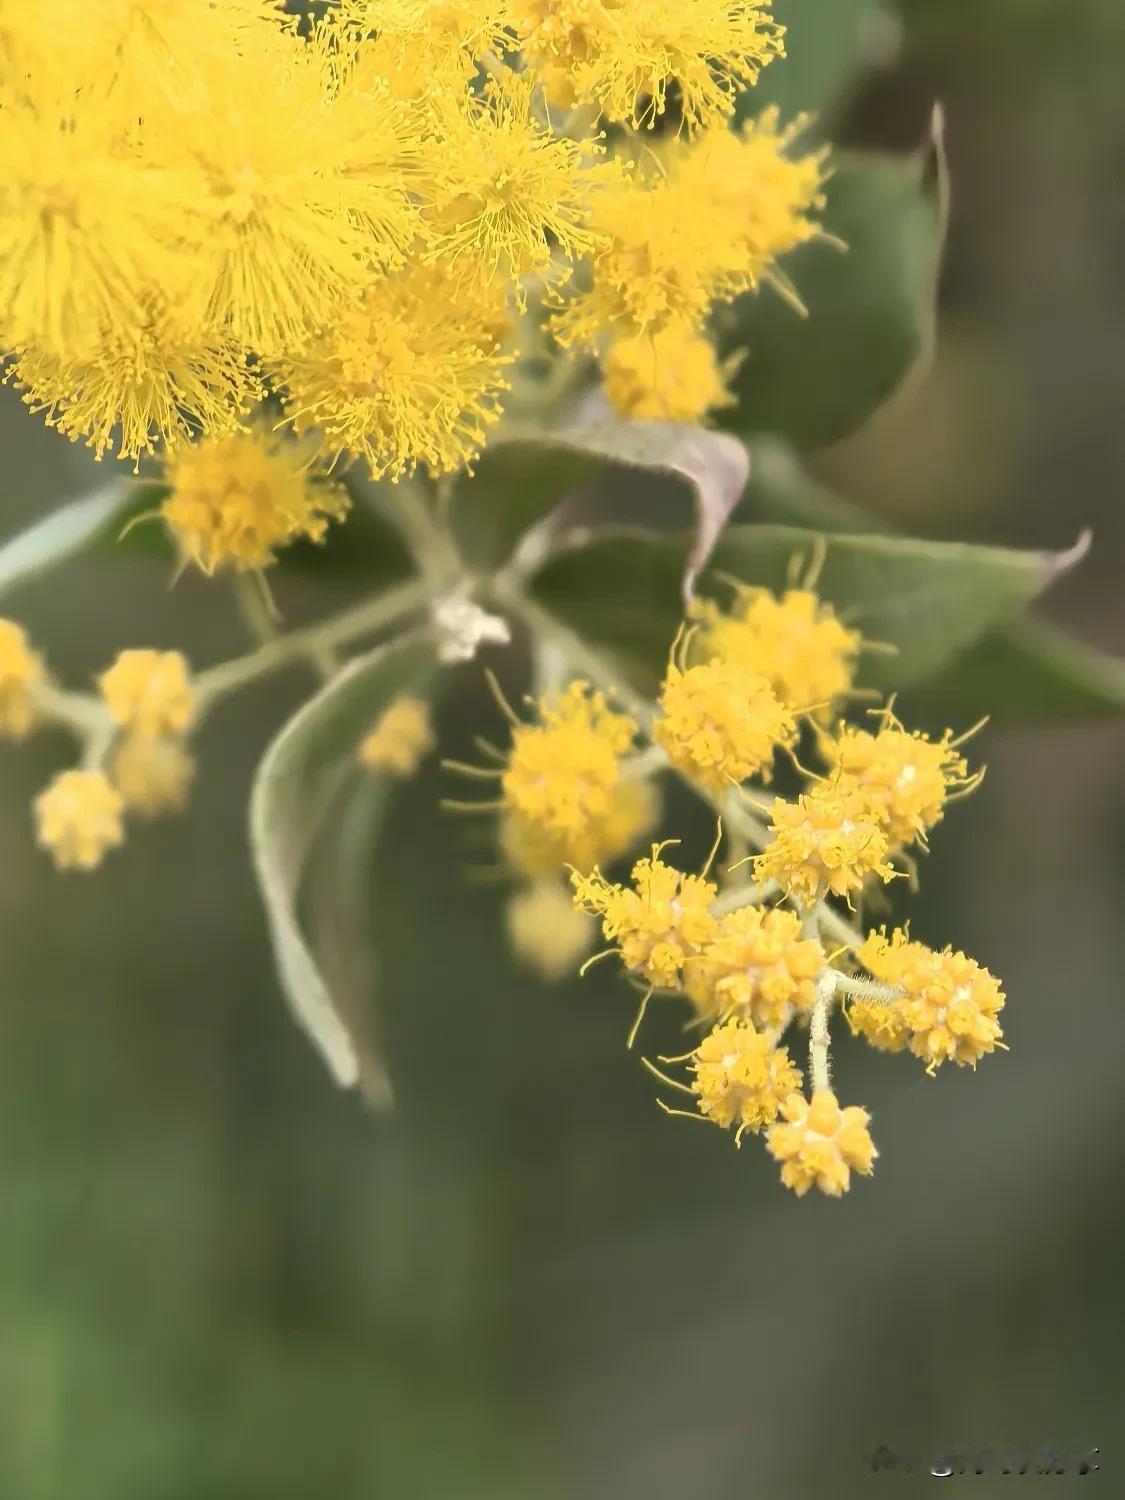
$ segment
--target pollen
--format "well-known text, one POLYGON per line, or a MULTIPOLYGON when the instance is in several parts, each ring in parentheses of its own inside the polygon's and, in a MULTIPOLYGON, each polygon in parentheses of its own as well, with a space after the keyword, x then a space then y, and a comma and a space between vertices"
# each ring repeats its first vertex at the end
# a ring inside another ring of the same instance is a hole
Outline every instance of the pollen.
POLYGON ((34 688, 45 678, 43 660, 31 647, 26 634, 20 626, 6 619, 0 619, 0 736, 18 741, 28 734, 36 719, 34 688))
POLYGON ((137 649, 122 651, 112 665, 99 679, 99 689, 111 717, 123 728, 150 738, 183 736, 195 714, 196 698, 186 658, 180 652, 137 649))
POLYGON ((624 966, 655 986, 670 989, 678 985, 687 961, 698 954, 714 937, 717 922, 710 909, 718 891, 706 878, 681 872, 660 860, 660 846, 654 846, 652 856, 635 863, 630 887, 608 882, 597 868, 589 875, 571 873, 576 905, 601 917, 605 938, 618 946, 624 966))
POLYGON ((722 613, 711 601, 700 607, 699 651, 739 664, 766 677, 779 700, 793 711, 814 710, 822 717, 831 712, 832 705, 849 692, 853 684, 856 658, 862 645, 860 634, 844 626, 831 608, 808 589, 791 589, 779 597, 765 589, 743 590, 732 614, 722 613))
POLYGON ((369 770, 407 779, 412 776, 436 744, 428 702, 404 694, 393 701, 370 730, 362 742, 359 751, 360 762, 369 770))
POLYGON ((513 951, 524 964, 547 982, 557 982, 572 973, 591 948, 596 925, 590 914, 576 907, 566 887, 558 880, 545 879, 534 883, 517 892, 509 901, 506 913, 507 930, 513 951))
POLYGON ((723 1129, 737 1124, 739 1136, 746 1130, 756 1133, 776 1120, 786 1098, 801 1088, 801 1075, 784 1047, 778 1047, 746 1020, 732 1019, 717 1026, 700 1044, 691 1058, 692 1082, 700 1113, 723 1129))
POLYGON ((903 931, 896 931, 888 938, 885 932, 871 933, 857 954, 860 962, 875 978, 904 991, 904 998, 893 1003, 904 1027, 910 1051, 925 1062, 931 1072, 946 1061, 972 1067, 1001 1043, 1002 1031, 998 1018, 1006 999, 998 980, 985 968, 962 953, 948 948, 939 952, 911 940, 903 931))
POLYGON ((888 840, 865 795, 827 783, 800 797, 795 803, 776 802, 773 808, 770 845, 755 860, 755 877, 761 881, 775 880, 790 897, 805 907, 829 894, 850 899, 872 876, 888 882, 896 873, 887 861, 888 840))
POLYGON ((816 980, 826 962, 823 950, 818 940, 804 937, 799 917, 791 911, 747 906, 721 916, 712 941, 685 966, 684 990, 701 1017, 744 1017, 763 1031, 781 1032, 797 1012, 807 1012, 816 1001, 816 980))
POLYGON ((343 517, 349 503, 343 488, 310 473, 304 452, 280 435, 259 427, 252 433, 207 440, 178 452, 167 467, 167 479, 172 491, 162 505, 162 514, 184 557, 209 575, 220 569, 259 570, 274 562, 278 550, 300 538, 323 541, 329 521, 343 517))
POLYGON ((92 870, 100 864, 105 853, 123 842, 123 798, 101 771, 70 770, 59 774, 36 800, 34 806, 38 843, 50 853, 59 869, 92 870))
POLYGON ((544 697, 539 704, 539 723, 514 727, 510 755, 500 784, 504 806, 525 823, 557 837, 581 839, 611 818, 621 780, 621 759, 633 746, 637 728, 633 719, 612 709, 605 695, 576 680, 561 695, 544 697))
POLYGON ((611 405, 620 415, 635 420, 662 420, 688 423, 701 421, 710 411, 734 404, 726 383, 727 374, 711 342, 686 325, 677 323, 649 334, 623 338, 612 344, 602 362, 603 388, 611 405))
POLYGON ((182 811, 187 804, 195 771, 194 761, 178 738, 154 737, 139 733, 129 733, 122 738, 113 755, 111 763, 111 779, 127 811, 150 820, 182 811))
POLYGON ((781 1165, 781 1181, 799 1196, 803 1196, 814 1186, 827 1195, 838 1197, 848 1190, 852 1171, 869 1176, 877 1153, 868 1130, 870 1115, 858 1105, 841 1108, 834 1093, 829 1088, 815 1091, 810 1104, 800 1093, 791 1093, 783 1106, 784 1119, 770 1127, 767 1139, 768 1150, 781 1165))
POLYGON ((672 765, 707 789, 721 791, 761 771, 768 778, 776 749, 793 741, 797 729, 791 712, 777 699, 767 679, 735 662, 716 660, 686 668, 670 663, 659 701, 660 714, 654 725, 654 740, 665 750, 672 765))
POLYGON ((969 776, 965 758, 958 752, 950 730, 936 742, 920 732, 907 732, 891 716, 876 733, 844 726, 835 740, 824 739, 823 749, 841 787, 851 787, 863 791, 880 820, 893 848, 918 840, 924 844, 927 833, 941 819, 951 791, 971 791, 979 782, 979 776, 969 776))

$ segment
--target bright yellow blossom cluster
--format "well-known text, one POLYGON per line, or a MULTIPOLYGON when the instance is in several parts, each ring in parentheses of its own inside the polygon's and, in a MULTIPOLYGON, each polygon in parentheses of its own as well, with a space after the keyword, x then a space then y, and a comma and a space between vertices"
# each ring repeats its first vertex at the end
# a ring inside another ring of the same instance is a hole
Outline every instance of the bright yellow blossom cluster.
POLYGON ((877 1050, 914 1052, 932 1073, 943 1061, 972 1065, 1002 1044, 998 1017, 1005 998, 995 977, 962 953, 932 951, 904 935, 851 925, 878 887, 914 869, 907 849, 921 846, 951 800, 979 784, 951 732, 936 739, 904 728, 885 705, 870 730, 838 718, 852 696, 864 642, 811 587, 781 592, 739 587, 730 610, 703 602, 676 641, 656 705, 627 715, 583 680, 544 696, 530 724, 510 713, 513 744, 495 768, 458 768, 497 781, 500 838, 508 866, 532 883, 514 897, 507 914, 513 947, 539 974, 554 978, 592 946, 591 916, 642 997, 630 1044, 654 995, 686 1000, 689 1029, 703 1033, 686 1054, 645 1063, 665 1085, 691 1098, 689 1114, 744 1135, 761 1134, 790 1189, 840 1195, 854 1173, 869 1174, 876 1156, 866 1110, 838 1102, 830 1072, 831 1017, 838 1009, 877 1050), (626 788, 632 798, 670 770, 695 789, 722 819, 721 837, 701 872, 678 868, 663 842, 635 862, 627 880, 602 873, 644 835, 640 819, 607 840, 610 812, 626 788), (785 759, 805 784, 791 797, 769 799, 764 790, 785 759), (578 921, 564 922, 556 873, 568 867, 578 921), (801 735, 823 764, 822 772, 806 771, 795 755, 801 735), (807 1037, 807 1072, 791 1056, 792 1038, 807 1037), (724 869, 716 863, 724 839, 731 854, 724 869), (520 863, 520 849, 536 850, 531 866, 520 863))
POLYGON ((766 282, 785 285, 777 261, 816 232, 824 158, 794 151, 800 121, 784 127, 773 110, 732 131, 737 98, 784 48, 767 0, 338 0, 300 24, 278 0, 39 0, 0 8, 0 347, 6 376, 60 433, 132 462, 160 458, 172 492, 163 512, 186 558, 205 569, 265 567, 295 537, 319 538, 345 502, 309 472, 360 459, 376 477, 455 472, 472 462, 498 420, 524 338, 521 318, 545 319, 559 342, 604 353, 607 395, 625 416, 692 420, 726 401, 726 374, 705 334, 711 307, 766 282), (648 128, 669 114, 679 126, 651 146, 648 128))

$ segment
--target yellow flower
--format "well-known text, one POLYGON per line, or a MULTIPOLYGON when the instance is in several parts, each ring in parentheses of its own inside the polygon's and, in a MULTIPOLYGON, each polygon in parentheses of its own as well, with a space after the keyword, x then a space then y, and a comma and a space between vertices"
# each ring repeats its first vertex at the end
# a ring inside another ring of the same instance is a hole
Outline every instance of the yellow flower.
POLYGON ((608 400, 618 413, 633 420, 663 420, 689 423, 701 421, 710 410, 734 404, 726 385, 727 368, 721 366, 712 343, 682 324, 671 324, 652 333, 619 339, 610 347, 602 362, 603 386, 608 400))
POLYGON ((696 1049, 690 1065, 694 1073, 692 1084, 701 1114, 725 1129, 737 1123, 739 1138, 745 1129, 755 1133, 775 1121, 785 1100, 801 1087, 801 1077, 784 1047, 779 1047, 745 1020, 732 1019, 717 1026, 696 1049))
POLYGON ((783 1105, 784 1121, 771 1126, 767 1140, 768 1150, 782 1164, 781 1177, 783 1183, 802 1197, 814 1185, 827 1195, 838 1197, 849 1188, 852 1170, 869 1176, 877 1154, 868 1129, 870 1117, 866 1110, 856 1106, 841 1108, 834 1093, 826 1088, 814 1093, 811 1104, 799 1093, 792 1093, 783 1105))
POLYGON ((939 953, 920 943, 910 941, 905 931, 895 931, 888 940, 885 932, 871 933, 857 954, 860 962, 877 979, 904 992, 904 998, 892 1003, 908 1035, 909 1049, 926 1063, 929 1072, 946 1061, 975 1067, 980 1058, 1000 1046, 1002 1031, 997 1017, 1006 1000, 998 980, 986 969, 962 953, 947 949, 939 953))
POLYGON ((847 1005, 845 1014, 853 1035, 862 1036, 875 1050, 890 1053, 902 1052, 907 1046, 911 1036, 902 1009, 898 1003, 873 1000, 850 1000, 847 1005))
POLYGON ((241 570, 262 569, 274 561, 277 550, 299 538, 321 541, 330 519, 341 519, 349 503, 341 487, 311 476, 302 450, 263 426, 250 433, 207 440, 177 452, 166 470, 171 491, 161 511, 184 556, 210 575, 226 565, 241 570))
POLYGON ((115 750, 111 765, 112 782, 129 812, 151 819, 180 811, 186 806, 195 769, 193 761, 178 738, 156 738, 132 731, 124 736, 115 750))
POLYGON ((120 652, 112 666, 99 678, 99 689, 112 718, 125 729, 150 738, 183 736, 195 713, 196 699, 186 658, 180 652, 139 649, 120 652))
POLYGON ((566 96, 578 104, 593 102, 608 120, 636 128, 651 124, 664 113, 670 89, 674 92, 689 129, 732 113, 737 92, 754 83, 761 68, 782 52, 782 30, 769 17, 768 4, 745 0, 513 0, 512 11, 517 33, 531 67, 547 71, 552 82, 566 78, 566 96))
POLYGON ((851 689, 862 637, 842 624, 831 608, 806 589, 789 589, 780 598, 761 588, 742 591, 732 614, 722 613, 712 601, 700 606, 701 627, 695 640, 700 654, 734 662, 767 678, 780 701, 794 711, 818 709, 822 716, 831 711, 832 704, 851 689))
POLYGON ((321 333, 304 352, 281 363, 288 413, 298 431, 316 429, 325 457, 353 454, 366 460, 376 478, 411 473, 420 463, 436 474, 455 472, 475 458, 500 414, 499 396, 508 386, 503 372, 513 357, 499 347, 505 320, 503 292, 452 279, 443 269, 422 267, 374 283, 363 297, 336 306, 321 333))
POLYGON ((672 766, 710 790, 720 791, 761 771, 768 779, 775 749, 792 741, 797 731, 791 712, 776 699, 767 679, 733 662, 717 660, 684 669, 671 662, 659 699, 660 715, 655 722, 652 738, 666 751, 672 766))
POLYGON ((589 914, 576 908, 565 886, 556 880, 542 880, 530 885, 513 895, 507 906, 506 917, 509 938, 515 954, 545 981, 558 981, 574 971, 591 947, 595 924, 589 914))
POLYGON ((795 1011, 808 1011, 816 1001, 816 981, 826 961, 819 941, 803 937, 800 918, 791 911, 746 906, 720 917, 713 939, 685 967, 684 990, 702 1017, 740 1015, 764 1030, 779 1031, 787 1025, 795 1011))
POLYGON ((91 870, 100 863, 105 852, 121 843, 124 835, 122 822, 123 798, 101 771, 69 770, 58 775, 34 803, 38 843, 50 852, 58 868, 91 870))
POLYGON ((920 732, 907 732, 888 714, 877 733, 842 726, 836 739, 824 738, 822 747, 830 766, 837 774, 838 785, 863 791, 894 847, 918 840, 924 844, 926 834, 941 819, 950 791, 969 791, 979 784, 979 776, 968 776, 966 761, 958 752, 949 730, 936 742, 920 732))
POLYGON ((394 700, 376 722, 361 744, 359 754, 362 764, 369 770, 406 778, 414 775, 425 756, 433 749, 435 742, 429 705, 423 700, 404 695, 394 700))
POLYGON ((605 825, 613 811, 621 778, 620 758, 632 748, 637 727, 632 719, 611 709, 604 693, 592 691, 586 683, 576 680, 560 696, 548 696, 539 701, 539 724, 515 726, 509 759, 500 784, 505 807, 525 823, 561 839, 587 838, 591 829, 605 825))
POLYGON ((685 874, 663 863, 659 858, 660 846, 654 846, 651 858, 639 860, 633 868, 631 888, 608 882, 598 869, 586 876, 575 870, 571 876, 577 906, 601 916, 606 939, 617 944, 625 967, 640 974, 652 985, 670 989, 678 984, 686 962, 697 954, 714 936, 716 921, 710 910, 717 888, 703 877, 685 874))
POLYGON ((569 866, 584 870, 610 865, 633 849, 654 827, 659 816, 660 800, 658 790, 647 780, 626 776, 619 781, 611 794, 609 808, 604 817, 587 820, 580 829, 561 833, 508 809, 501 815, 499 835, 501 849, 509 864, 522 874, 533 879, 561 872, 569 866))
POLYGON ((755 860, 755 877, 760 881, 775 880, 788 895, 803 905, 810 905, 828 893, 849 899, 872 875, 888 882, 896 873, 886 860, 889 843, 864 794, 825 783, 793 803, 775 802, 772 816, 771 843, 755 860))
POLYGON ((45 676, 42 659, 31 648, 25 631, 13 622, 0 618, 0 736, 15 740, 23 739, 30 730, 36 718, 33 691, 45 676))

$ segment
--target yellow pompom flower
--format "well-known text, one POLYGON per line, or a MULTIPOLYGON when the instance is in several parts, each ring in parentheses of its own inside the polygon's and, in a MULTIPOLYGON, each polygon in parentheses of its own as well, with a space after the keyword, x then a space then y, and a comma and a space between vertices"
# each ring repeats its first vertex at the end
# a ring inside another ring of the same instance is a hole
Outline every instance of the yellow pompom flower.
POLYGON ((507 862, 522 875, 534 879, 559 873, 570 866, 583 870, 610 865, 629 852, 654 829, 660 810, 660 794, 650 781, 625 775, 611 792, 608 810, 604 816, 585 820, 581 828, 561 832, 507 809, 501 816, 499 830, 500 848, 507 862))
POLYGON ((120 844, 124 836, 122 818, 124 799, 101 771, 71 770, 59 774, 34 802, 38 844, 51 853, 57 868, 91 870, 100 863, 106 851, 120 844))
POLYGON ((670 89, 675 91, 685 125, 690 129, 732 114, 736 94, 754 83, 762 67, 782 52, 782 29, 770 19, 768 4, 750 0, 513 0, 511 8, 517 33, 531 68, 544 70, 557 93, 578 104, 593 102, 608 120, 636 128, 652 124, 664 113, 670 89))
POLYGON ((810 1104, 800 1093, 792 1093, 783 1105, 784 1119, 770 1128, 766 1142, 771 1155, 781 1163, 781 1181, 801 1197, 814 1186, 827 1195, 838 1197, 848 1190, 852 1171, 867 1175, 871 1173, 877 1154, 868 1129, 870 1117, 867 1111, 857 1106, 841 1107, 830 1088, 815 1091, 810 1104))
POLYGON ((962 953, 947 949, 939 953, 920 943, 910 941, 905 931, 895 931, 889 939, 884 932, 870 933, 857 955, 861 963, 875 978, 902 991, 904 997, 891 1004, 907 1031, 909 1049, 926 1063, 931 1072, 946 1061, 974 1067, 980 1059, 1001 1044, 1002 1032, 998 1017, 1006 998, 998 980, 986 969, 962 953))
POLYGON ((532 105, 534 79, 510 72, 489 80, 480 96, 447 111, 445 148, 441 154, 435 204, 427 216, 435 232, 429 259, 446 264, 456 274, 493 283, 498 278, 509 281, 550 269, 554 251, 571 260, 590 253, 596 238, 588 226, 592 195, 613 169, 595 164, 604 149, 598 140, 575 141, 555 134, 537 118, 532 105))
POLYGON ((701 623, 696 639, 698 654, 734 662, 765 677, 781 702, 794 711, 816 709, 822 718, 853 685, 856 658, 863 644, 859 633, 844 626, 833 610, 808 589, 790 589, 779 597, 764 589, 744 589, 731 613, 724 613, 710 600, 699 608, 701 623))
POLYGON ((424 758, 434 747, 435 741, 429 704, 425 701, 408 695, 402 695, 393 701, 379 718, 361 743, 359 753, 361 763, 370 771, 386 773, 401 778, 413 777, 424 758))
POLYGON ((187 803, 195 770, 194 762, 178 738, 154 738, 146 734, 133 732, 125 735, 115 749, 111 763, 111 779, 128 812, 150 819, 182 811, 187 803))
POLYGON ((663 420, 688 423, 699 422, 711 411, 734 403, 726 384, 727 369, 720 363, 712 343, 689 327, 676 323, 650 333, 623 338, 612 344, 602 361, 603 388, 610 403, 619 414, 634 420, 663 420))
POLYGON ((895 1053, 905 1050, 909 1042, 910 1034, 901 1006, 896 1002, 857 999, 849 1001, 844 1012, 853 1035, 861 1036, 876 1051, 895 1053))
POLYGON ((177 651, 160 652, 149 648, 121 651, 112 665, 98 680, 99 690, 109 712, 116 723, 133 733, 151 738, 183 736, 195 714, 196 698, 186 658, 177 651))
POLYGON ((260 426, 250 433, 210 439, 176 452, 165 472, 171 491, 160 510, 184 557, 209 575, 224 567, 246 570, 263 569, 275 560, 277 550, 299 538, 322 541, 330 520, 342 518, 349 502, 342 488, 310 473, 304 451, 278 434, 260 426))
POLYGON ((36 716, 33 694, 36 686, 43 680, 45 673, 42 659, 31 647, 26 634, 20 626, 6 619, 0 619, 0 736, 14 740, 23 739, 33 726, 36 716))
POLYGON ((604 936, 619 948, 623 964, 655 986, 671 989, 679 983, 685 964, 713 939, 717 922, 710 908, 717 895, 716 886, 701 876, 685 874, 660 861, 660 846, 654 846, 652 856, 638 861, 632 870, 632 885, 627 887, 607 881, 597 868, 588 875, 571 872, 577 906, 602 917, 604 936))
POLYGON ((754 861, 755 877, 760 881, 775 880, 792 899, 807 907, 827 894, 851 899, 871 876, 888 882, 896 873, 887 861, 888 845, 886 836, 865 795, 826 783, 799 797, 795 803, 775 802, 772 815, 770 844, 754 861))
POLYGON ((735 663, 717 660, 685 668, 671 662, 659 698, 660 713, 654 724, 653 738, 665 751, 672 766, 707 789, 719 792, 759 772, 768 778, 776 748, 791 743, 797 733, 792 713, 776 698, 767 679, 735 663))
POLYGON ((776 1120, 784 1101, 801 1087, 801 1076, 784 1047, 778 1047, 746 1020, 732 1019, 717 1026, 700 1044, 692 1056, 690 1066, 694 1076, 691 1084, 701 1114, 724 1129, 737 1124, 739 1139, 744 1131, 756 1133, 776 1120))
POLYGON ((595 928, 592 916, 576 907, 566 887, 557 880, 536 881, 511 897, 506 910, 507 929, 513 951, 528 967, 546 981, 555 982, 574 972, 591 947, 595 928))
POLYGON ((539 723, 514 725, 509 759, 500 783, 504 807, 525 823, 557 837, 582 839, 611 817, 621 780, 621 757, 633 748, 637 727, 633 719, 612 709, 603 693, 591 690, 585 682, 575 681, 561 695, 548 695, 539 701, 539 723))
POLYGON ((981 776, 969 776, 965 758, 959 754, 950 730, 935 742, 919 731, 908 732, 888 713, 876 734, 844 725, 835 739, 824 737, 821 746, 841 788, 854 788, 864 793, 894 847, 917 840, 924 844, 927 833, 941 818, 951 792, 967 792, 978 786, 981 776))
POLYGON ((820 942, 803 936, 800 918, 792 911, 745 906, 720 917, 713 939, 685 968, 684 991, 702 1017, 742 1016, 761 1029, 777 1032, 787 1025, 796 1011, 808 1011, 816 1001, 816 981, 826 962, 820 942))
POLYGON ((502 291, 451 279, 440 267, 423 267, 375 282, 362 297, 336 306, 321 333, 300 354, 282 362, 279 371, 286 390, 287 411, 297 430, 316 429, 325 458, 349 454, 365 459, 375 477, 397 477, 423 464, 434 474, 454 472, 473 461, 500 415, 499 395, 508 387, 504 372, 514 357, 499 344, 506 322, 502 291))

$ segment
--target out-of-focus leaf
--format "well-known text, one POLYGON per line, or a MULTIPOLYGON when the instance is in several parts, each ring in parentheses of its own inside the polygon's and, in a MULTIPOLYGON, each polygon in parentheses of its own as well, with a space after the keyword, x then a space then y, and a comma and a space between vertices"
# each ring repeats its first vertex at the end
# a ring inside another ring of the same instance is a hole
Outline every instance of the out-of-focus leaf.
POLYGON ((95 543, 112 529, 120 530, 136 497, 136 488, 119 482, 111 482, 53 512, 20 533, 0 547, 0 594, 60 564, 95 543))
POLYGON ((250 832, 253 861, 266 908, 281 984, 294 1012, 341 1086, 361 1085, 366 1097, 375 1102, 389 1098, 389 1086, 382 1063, 348 1010, 349 995, 331 990, 301 929, 298 912, 302 885, 318 836, 356 760, 357 749, 365 730, 399 693, 424 691, 436 667, 433 643, 416 637, 381 647, 353 661, 297 712, 271 742, 256 772, 250 803, 250 832))
POLYGON ((724 348, 748 350, 734 383, 739 405, 723 421, 744 434, 775 433, 806 449, 826 445, 856 430, 892 395, 933 348, 936 300, 948 205, 948 187, 938 114, 933 137, 923 150, 904 158, 870 154, 840 154, 834 158, 834 172, 826 186, 825 232, 835 240, 815 240, 785 259, 783 269, 808 312, 805 319, 769 288, 743 298, 718 319, 717 330, 724 348))
POLYGON ((764 108, 776 104, 785 122, 805 111, 814 112, 819 126, 826 127, 874 55, 878 61, 880 36, 893 35, 893 24, 877 0, 774 0, 772 15, 786 27, 786 58, 765 68, 756 86, 739 96, 738 118, 756 115, 764 108))
MULTIPOLYGON (((824 556, 817 591, 856 624, 870 640, 894 647, 894 654, 867 656, 860 675, 865 684, 893 690, 931 675, 993 627, 1012 618, 1085 552, 1085 539, 1068 553, 1050 554, 864 534, 825 536, 823 532, 771 525, 730 526, 713 552, 713 567, 749 584, 784 589, 793 558, 824 556)), ((635 532, 593 542, 580 553, 561 556, 548 563, 534 581, 535 598, 615 659, 637 684, 651 689, 663 666, 680 614, 674 587, 685 545, 682 539, 654 537, 635 532)))
MULTIPOLYGON (((463 554, 480 569, 499 568, 519 547, 523 562, 550 551, 552 515, 559 505, 595 481, 613 487, 615 473, 624 487, 646 473, 668 476, 695 508, 696 533, 684 560, 683 587, 688 592, 747 483, 748 459, 744 445, 732 436, 689 425, 605 420, 589 426, 518 436, 496 444, 484 453, 472 480, 461 485, 455 499, 454 520, 463 554)), ((591 529, 596 529, 599 517, 589 516, 591 529)))

